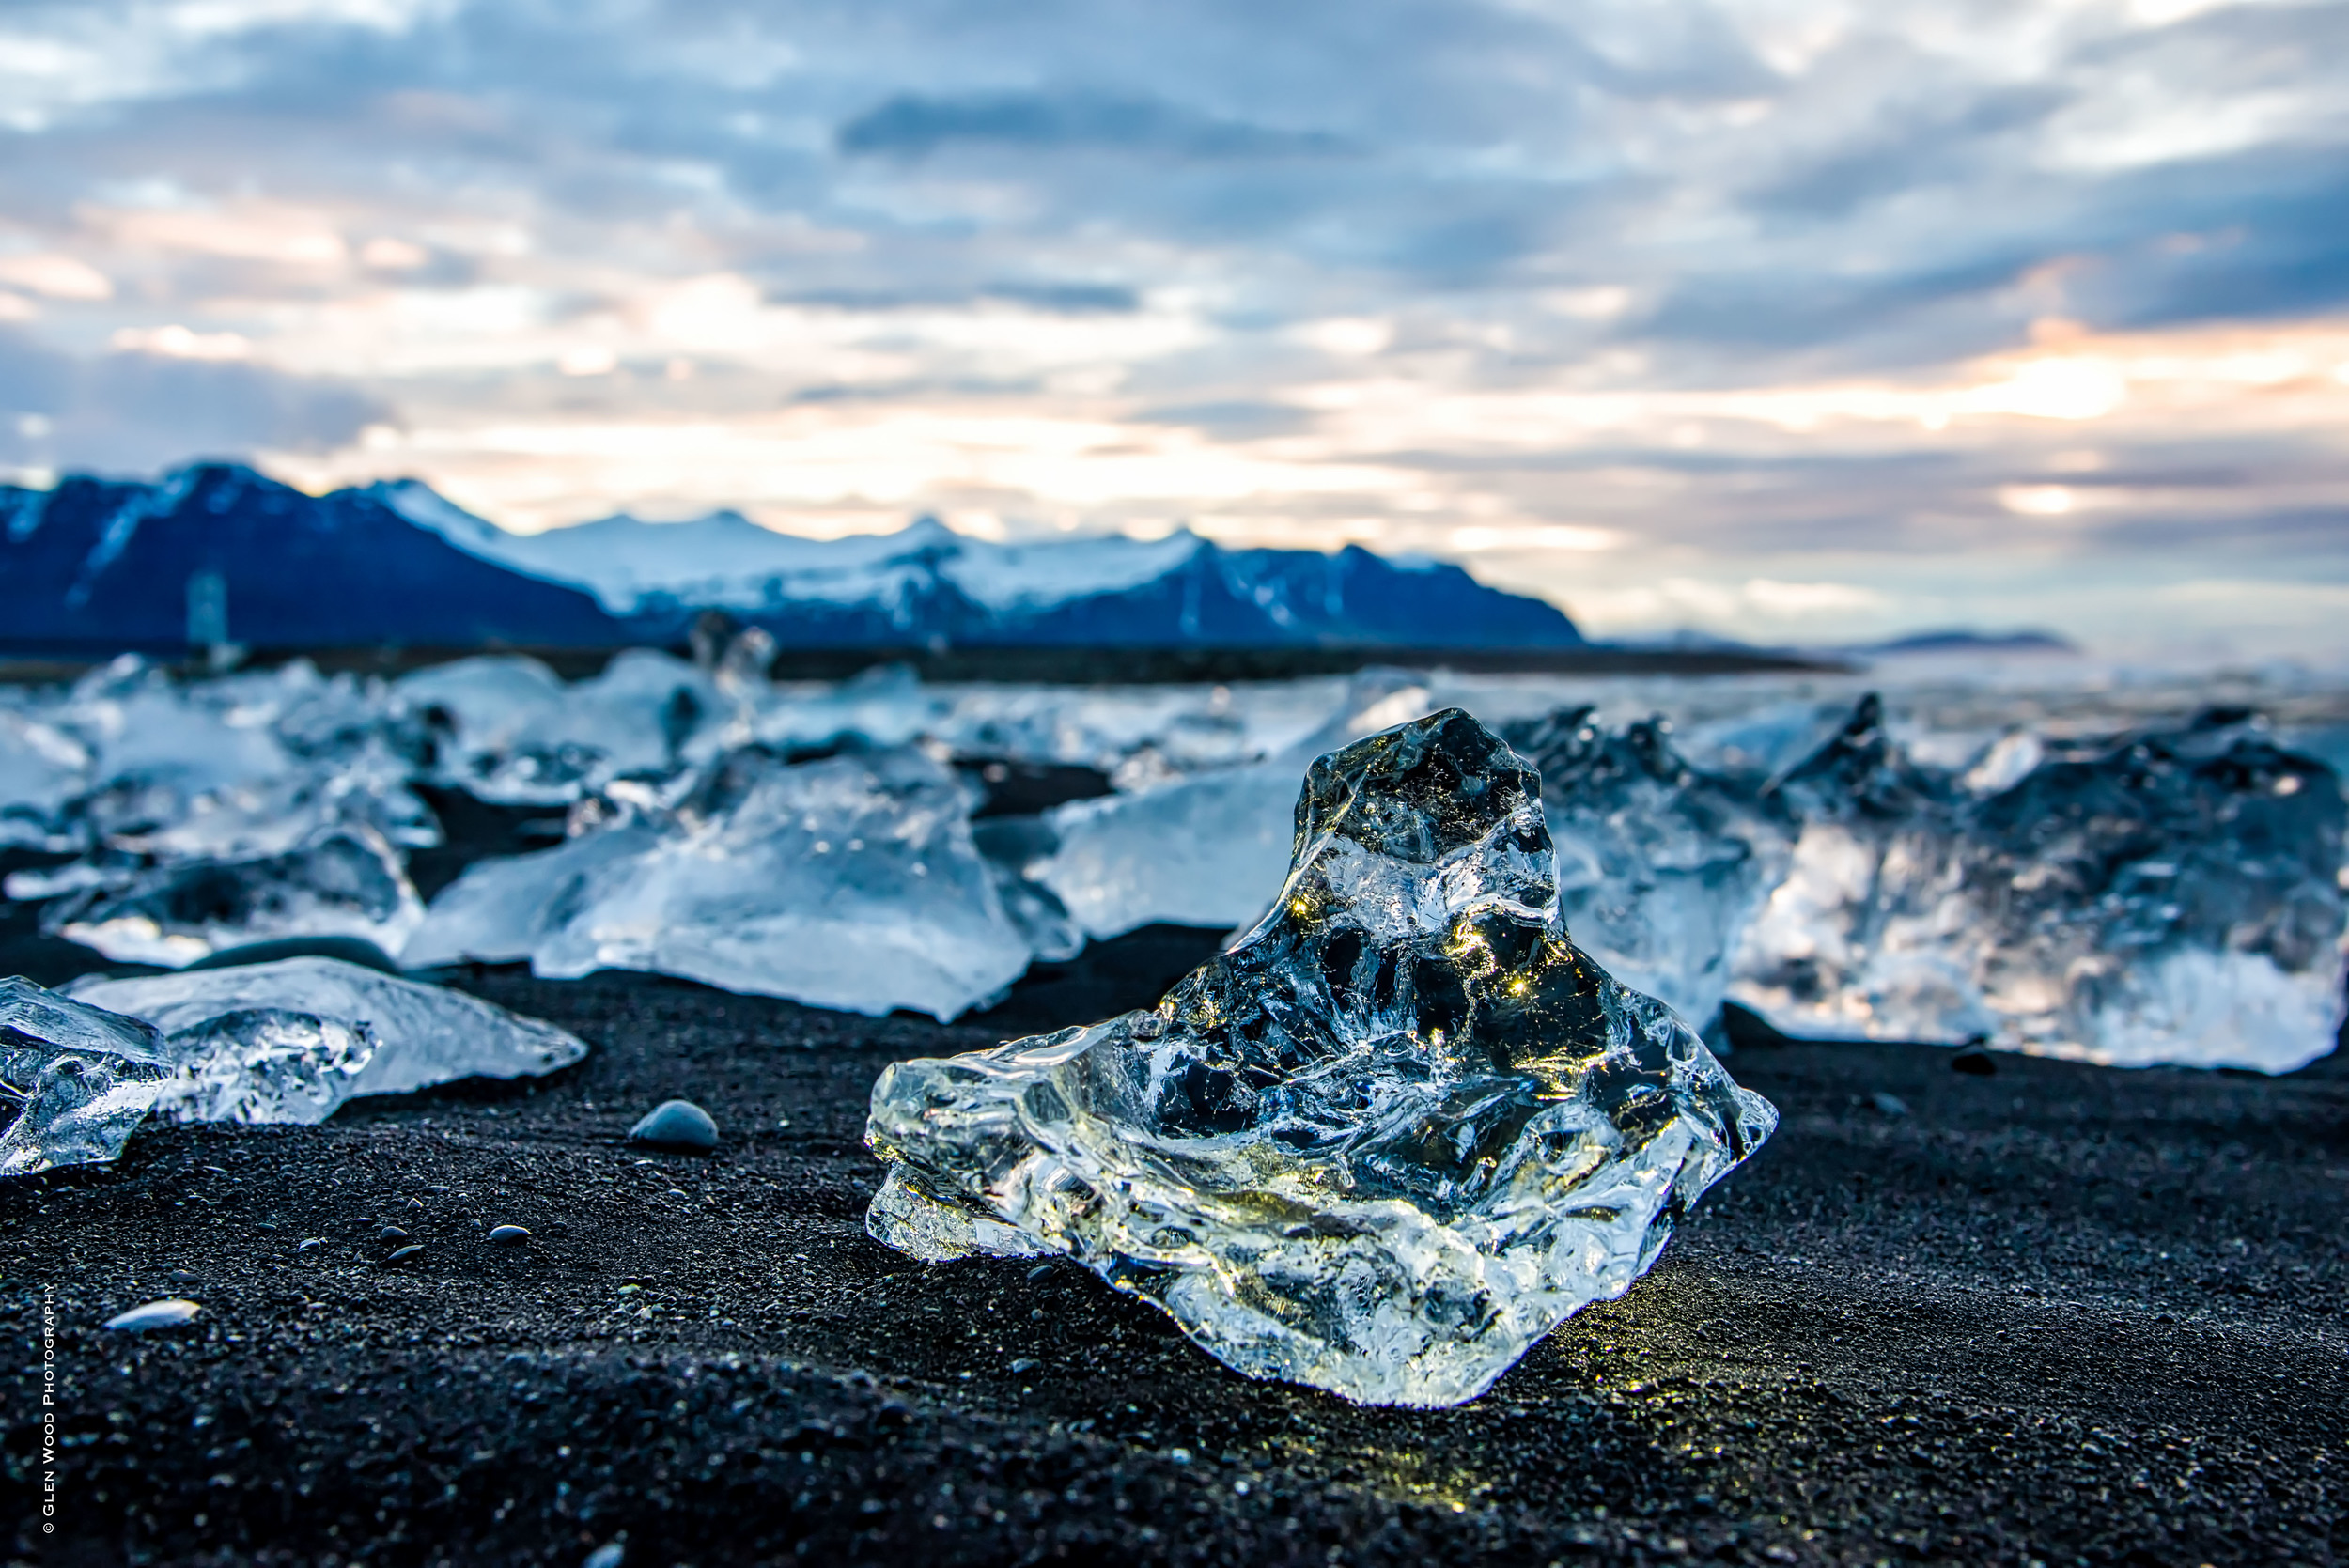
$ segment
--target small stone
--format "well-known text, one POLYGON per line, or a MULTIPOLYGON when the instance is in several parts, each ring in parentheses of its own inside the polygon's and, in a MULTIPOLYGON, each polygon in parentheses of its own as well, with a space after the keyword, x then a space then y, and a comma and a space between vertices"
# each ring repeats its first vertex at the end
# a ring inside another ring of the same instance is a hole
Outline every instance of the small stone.
POLYGON ((298 1242, 296 1250, 298 1252, 306 1251, 324 1244, 326 1238, 320 1237, 308 1237, 298 1242))
POLYGON ((1956 1052, 1951 1062, 1952 1070, 1971 1076, 1987 1077, 1995 1076, 1998 1070, 1995 1059, 1989 1051, 1979 1045, 1970 1044, 1956 1052))
POLYGON ((1026 1278, 1032 1281, 1038 1281, 1050 1274, 1051 1266, 1048 1264, 1038 1265, 1028 1271, 1026 1278))
POLYGON ((386 1262, 395 1264, 402 1262, 423 1251, 424 1248, 420 1245, 411 1245, 397 1249, 388 1255, 386 1262))
POLYGON ((171 1278, 176 1281, 185 1283, 199 1281, 200 1276, 194 1272, 184 1269, 172 1270, 171 1278))
POLYGON ((397 1225, 387 1224, 382 1227, 379 1233, 380 1239, 390 1241, 403 1241, 410 1238, 411 1233, 397 1225))
POLYGON ((1023 1374, 1039 1364, 1032 1358, 1021 1358, 1010 1361, 1008 1370, 1015 1374, 1023 1374))
POLYGON ((626 1554, 624 1545, 615 1541, 598 1547, 583 1560, 583 1568, 622 1568, 626 1554))
POLYGON ((523 1227, 508 1224, 496 1226, 488 1234, 487 1240, 492 1244, 506 1246, 519 1245, 530 1239, 531 1233, 523 1227))
POLYGON ((667 1190, 666 1195, 680 1200, 689 1200, 689 1195, 681 1189, 673 1188, 667 1190))
POLYGON ((1909 1109, 1905 1102, 1893 1094, 1879 1091, 1869 1095, 1869 1103, 1881 1114, 1889 1118, 1902 1118, 1909 1114, 1909 1109))
POLYGON ((715 1150, 719 1134, 714 1121, 706 1110, 689 1101, 673 1099, 661 1104, 638 1122, 629 1132, 630 1141, 663 1148, 700 1152, 715 1150))
POLYGON ((166 1298, 150 1302, 125 1312, 106 1321, 104 1329, 125 1332, 143 1332, 180 1326, 194 1319, 202 1311, 198 1303, 179 1298, 166 1298))

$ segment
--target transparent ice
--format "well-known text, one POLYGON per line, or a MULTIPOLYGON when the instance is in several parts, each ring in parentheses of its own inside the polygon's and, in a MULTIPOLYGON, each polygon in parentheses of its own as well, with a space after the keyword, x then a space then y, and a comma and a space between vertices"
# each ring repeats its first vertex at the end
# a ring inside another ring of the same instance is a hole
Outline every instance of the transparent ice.
POLYGON ((290 937, 344 936, 365 939, 386 953, 397 954, 424 919, 424 908, 397 849, 374 828, 330 827, 284 851, 234 859, 197 858, 169 862, 55 898, 42 909, 42 930, 91 947, 115 960, 180 967, 226 949, 290 937))
POLYGON ((729 988, 876 1015, 905 1007, 947 1019, 1003 991, 1027 968, 1031 943, 1003 908, 994 876, 973 847, 965 787, 951 770, 920 750, 906 748, 792 765, 758 748, 733 752, 697 773, 673 807, 655 802, 539 854, 479 862, 437 898, 401 960, 412 969, 472 959, 531 962, 535 972, 555 978, 619 968, 679 975, 729 988))
POLYGON ((1784 874, 1791 826, 1750 789, 1695 769, 1672 747, 1668 722, 1654 717, 1610 732, 1586 705, 1502 727, 1513 749, 1539 770, 1546 816, 1556 848, 1562 913, 1578 944, 1626 986, 1663 1001, 1686 1018, 1703 1026, 1715 1017, 1730 985, 1730 957, 1750 915, 1784 874))
POLYGON ((146 1022, 66 998, 20 977, 0 980, 0 1112, 9 1117, 5 1133, 0 1133, 0 1175, 22 1175, 64 1166, 114 1160, 174 1077, 176 1063, 157 1030, 146 1022))
POLYGON ((1053 893, 1082 931, 1095 938, 1111 937, 1152 922, 1231 927, 1256 920, 1280 890, 1291 834, 1296 778, 1315 757, 1344 742, 1428 710, 1428 692, 1421 681, 1394 671, 1370 671, 1356 678, 1334 717, 1268 761, 1190 774, 1135 792, 1071 802, 1049 814, 1051 847, 1025 869, 1027 877, 1053 893))
POLYGON ((75 982, 65 993, 75 1001, 140 1018, 161 1031, 177 1072, 157 1102, 158 1112, 182 1121, 316 1124, 356 1096, 407 1093, 469 1077, 506 1079, 546 1075, 582 1060, 587 1048, 569 1033, 462 993, 409 981, 330 958, 298 957, 262 964, 148 977, 75 982))
POLYGON ((2342 1017, 2342 792, 2329 767, 2281 748, 2249 714, 2218 712, 2190 724, 2099 739, 2019 736, 1999 742, 1962 774, 1921 764, 1887 734, 1880 702, 1867 696, 1835 736, 1772 785, 1803 821, 1789 872, 1742 939, 1733 994, 1793 1034, 1955 1042, 1979 1036, 2005 1048, 2124 1065, 2164 1063, 2290 1071, 2331 1048, 2342 1017))
POLYGON ((696 735, 720 721, 732 706, 708 674, 657 649, 630 649, 616 655, 599 675, 567 686, 538 661, 517 656, 481 657, 428 668, 397 682, 397 694, 436 737, 435 771, 441 782, 465 788, 482 800, 504 803, 564 805, 615 779, 674 773, 696 735))
POLYGON ((1656 1260, 1682 1212, 1770 1134, 1777 1115, 1762 1097, 1738 1088, 1671 1009, 1615 983, 1565 935, 1536 777, 1504 742, 1464 712, 1446 709, 1315 760, 1295 806, 1291 871, 1271 911, 1241 942, 1181 981, 1155 1009, 954 1058, 896 1063, 875 1084, 866 1141, 889 1170, 866 1223, 881 1241, 922 1259, 1065 1252, 1167 1312, 1205 1349, 1245 1374, 1309 1383, 1365 1403, 1444 1406, 1475 1397, 1572 1312, 1620 1294, 1656 1260))

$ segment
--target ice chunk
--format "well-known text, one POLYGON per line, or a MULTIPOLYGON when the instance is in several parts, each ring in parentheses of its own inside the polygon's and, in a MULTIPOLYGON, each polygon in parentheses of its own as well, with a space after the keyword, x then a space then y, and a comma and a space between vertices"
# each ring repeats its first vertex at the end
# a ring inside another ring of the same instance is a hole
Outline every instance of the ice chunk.
POLYGON ((0 847, 71 848, 78 842, 67 832, 64 816, 69 800, 81 790, 91 758, 86 747, 57 726, 41 710, 8 703, 0 706, 0 847))
POLYGON ((1316 760, 1296 804, 1291 870, 1273 910, 1242 941, 1181 981, 1154 1010, 950 1059, 899 1062, 874 1087, 867 1141, 890 1172, 866 1219, 875 1237, 922 1259, 1064 1252, 1166 1311, 1206 1350, 1246 1374, 1306 1382, 1366 1403, 1442 1406, 1474 1397, 1570 1313, 1622 1292, 1657 1259, 1679 1214, 1770 1134, 1777 1116, 1763 1098, 1739 1088, 1671 1010, 1613 982, 1565 936, 1535 774, 1495 736, 1461 710, 1443 710, 1316 760))
POLYGON ((237 860, 198 859, 178 862, 102 883, 50 904, 42 912, 42 930, 93 947, 112 959, 178 967, 225 949, 288 937, 337 935, 363 938, 389 954, 399 952, 425 914, 398 854, 374 829, 360 827, 330 827, 285 852, 237 860))
POLYGON ((1029 878, 1051 892, 1087 935, 1105 939, 1153 922, 1230 927, 1252 922, 1264 912, 1279 890, 1291 837, 1295 780, 1312 759, 1340 743, 1427 711, 1428 692, 1416 679, 1394 672, 1366 672, 1351 688, 1339 712, 1317 731, 1265 763, 1196 773, 1136 793, 1073 801, 1047 814, 1056 846, 1025 870, 1029 878))
POLYGON ((202 1311, 200 1304, 182 1298, 165 1298, 148 1302, 110 1318, 101 1326, 105 1330, 136 1333, 182 1326, 194 1320, 202 1311))
POLYGON ((439 777, 490 801, 532 804, 565 804, 616 778, 675 771, 693 736, 732 706, 708 675, 666 653, 633 648, 617 655, 599 676, 567 687, 537 661, 510 656, 465 660, 418 672, 398 683, 398 695, 416 710, 429 714, 443 737, 437 755, 439 777))
POLYGON ((2241 714, 2098 741, 2044 740, 1986 758, 1967 780, 1914 763, 1884 735, 1880 704, 1868 697, 1843 730, 1777 785, 1804 818, 1789 874, 1741 942, 1733 994, 1791 1033, 1954 1042, 1980 1035, 2001 1047, 2116 1064, 2180 1063, 2292 1070, 2331 1048, 2342 1017, 2343 895, 2338 879, 2346 815, 2339 780, 2323 763, 2284 751, 2241 714), (2008 786, 1976 794, 2028 763, 2008 786))
POLYGON ((316 1124, 350 1098, 410 1092, 471 1077, 510 1079, 552 1073, 583 1058, 585 1046, 550 1024, 515 1015, 463 993, 411 982, 331 958, 299 957, 242 967, 130 979, 80 981, 66 989, 73 1001, 141 1018, 161 1031, 177 1072, 157 1101, 157 1112, 185 1121, 316 1124))
POLYGON ((174 1077, 175 1062, 159 1032, 150 1024, 54 993, 20 977, 0 979, 0 1089, 11 1103, 8 1126, 0 1138, 0 1175, 22 1175, 59 1167, 114 1160, 174 1077))
POLYGON ((1562 912, 1575 941, 1626 986, 1657 998, 1700 1026, 1715 1017, 1730 982, 1729 960, 1750 917, 1785 872, 1791 824, 1756 800, 1753 789, 1697 771, 1674 752, 1666 722, 1653 718, 1610 732, 1587 705, 1503 727, 1512 747, 1540 770, 1544 807, 1556 849, 1562 912))
POLYGON ((948 1018, 1002 991, 1027 968, 1030 945, 1003 908, 993 876, 973 848, 963 785, 946 767, 910 748, 792 765, 755 748, 730 753, 700 773, 673 810, 653 809, 538 854, 479 863, 440 895, 401 959, 412 969, 474 958, 506 962, 527 956, 537 974, 568 978, 609 968, 677 974, 724 987, 878 1015, 902 1006, 948 1018))

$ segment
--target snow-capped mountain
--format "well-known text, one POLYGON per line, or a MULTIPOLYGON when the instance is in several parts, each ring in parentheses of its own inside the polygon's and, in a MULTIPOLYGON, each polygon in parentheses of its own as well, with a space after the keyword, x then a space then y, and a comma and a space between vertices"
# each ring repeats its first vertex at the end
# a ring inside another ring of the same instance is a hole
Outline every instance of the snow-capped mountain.
POLYGON ((1007 546, 967 536, 926 518, 896 533, 816 540, 777 534, 727 511, 687 522, 647 523, 623 515, 533 536, 514 536, 451 505, 419 482, 381 485, 372 491, 416 524, 485 559, 591 592, 613 615, 663 619, 682 609, 720 608, 806 643, 861 643, 1240 644, 1331 642, 1433 645, 1559 646, 1582 641, 1563 613, 1541 602, 1484 588, 1458 567, 1425 560, 1389 560, 1355 548, 1331 556, 1310 551, 1228 551, 1184 530, 1152 541, 1113 535, 1007 546))
POLYGON ((815 541, 772 532, 730 512, 668 525, 618 517, 529 536, 506 533, 410 479, 311 497, 239 466, 211 463, 183 470, 152 486, 72 477, 48 492, 0 487, 0 551, 20 613, 0 634, 10 644, 176 645, 188 635, 191 578, 216 575, 234 640, 266 646, 371 642, 591 644, 676 641, 700 610, 715 608, 770 629, 786 645, 907 647, 941 644, 1574 646, 1582 639, 1556 607, 1483 586, 1455 566, 1370 553, 1228 550, 1184 532, 1153 541, 1107 536, 1010 546, 967 537, 926 519, 894 534, 815 541))

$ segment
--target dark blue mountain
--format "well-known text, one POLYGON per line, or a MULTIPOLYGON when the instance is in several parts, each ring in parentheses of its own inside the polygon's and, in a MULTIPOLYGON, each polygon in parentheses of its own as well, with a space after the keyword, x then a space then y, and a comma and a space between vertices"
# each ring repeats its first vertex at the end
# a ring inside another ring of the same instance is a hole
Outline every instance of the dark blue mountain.
POLYGON ((17 648, 106 651, 180 648, 189 639, 191 578, 214 573, 226 588, 226 632, 232 640, 261 646, 331 646, 386 643, 465 646, 491 643, 600 646, 629 640, 628 629, 584 592, 516 574, 460 551, 360 489, 313 497, 237 465, 207 464, 189 467, 154 485, 70 476, 47 492, 0 486, 0 576, 8 588, 0 639, 17 648))
POLYGON ((1450 564, 1388 560, 1355 547, 1337 552, 1229 551, 1186 534, 1150 541, 1112 537, 1023 546, 995 546, 925 521, 895 535, 820 541, 776 535, 732 517, 668 526, 618 519, 529 537, 506 535, 411 481, 310 496, 233 464, 193 466, 152 485, 72 477, 48 492, 0 487, 0 567, 11 590, 0 644, 59 649, 178 648, 221 617, 190 606, 224 598, 226 638, 254 646, 376 644, 599 646, 679 640, 699 612, 713 607, 772 631, 785 646, 885 647, 963 645, 1567 647, 1583 641, 1565 614, 1545 602, 1488 588, 1450 564))

